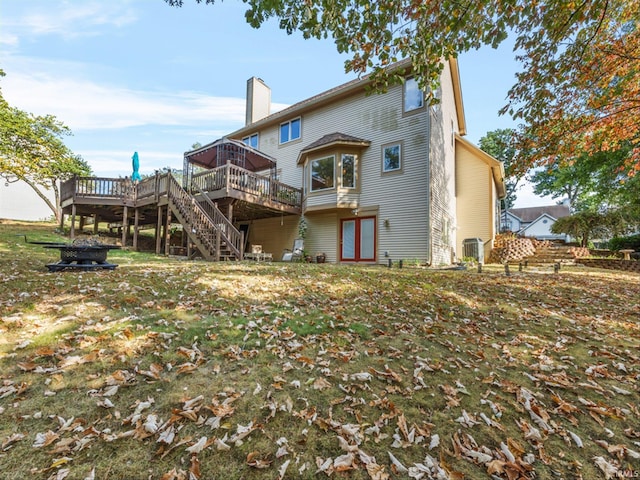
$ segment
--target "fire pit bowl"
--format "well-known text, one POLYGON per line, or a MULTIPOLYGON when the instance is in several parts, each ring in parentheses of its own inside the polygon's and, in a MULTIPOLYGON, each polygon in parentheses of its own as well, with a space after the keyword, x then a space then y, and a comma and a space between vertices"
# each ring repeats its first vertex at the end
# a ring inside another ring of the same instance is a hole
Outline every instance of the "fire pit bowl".
POLYGON ((47 264, 48 271, 59 271, 67 268, 71 268, 87 270, 100 269, 115 269, 116 264, 107 263, 107 257, 109 249, 119 249, 119 246, 103 244, 92 240, 82 240, 69 244, 45 244, 43 248, 58 249, 60 252, 60 261, 56 263, 47 264))

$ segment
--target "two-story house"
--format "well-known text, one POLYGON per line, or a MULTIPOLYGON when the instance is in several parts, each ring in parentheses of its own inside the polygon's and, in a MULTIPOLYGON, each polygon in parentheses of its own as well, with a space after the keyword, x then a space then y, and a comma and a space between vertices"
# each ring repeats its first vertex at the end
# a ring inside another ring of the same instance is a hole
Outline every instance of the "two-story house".
POLYGON ((392 86, 384 93, 370 93, 368 78, 354 80, 271 114, 271 92, 264 82, 254 77, 247 82, 246 125, 223 138, 185 154, 182 186, 174 177, 163 174, 131 186, 106 179, 77 179, 63 188, 63 208, 66 215, 95 215, 95 220, 120 221, 125 226, 156 223, 157 251, 161 250, 161 231, 164 224, 165 251, 168 251, 167 227, 171 222, 180 221, 192 247, 199 250, 206 259, 241 258, 249 245, 259 245, 276 259, 299 238, 301 220, 307 225, 303 248, 313 259, 317 253, 325 253, 327 262, 381 264, 401 260, 444 266, 461 258, 464 239, 481 239, 487 255, 499 227, 499 200, 505 193, 502 164, 464 139, 466 128, 457 60, 451 59, 443 70, 437 103, 430 104, 411 74, 410 64, 405 61, 393 66, 406 74, 403 84, 392 86))
MULTIPOLYGON (((355 80, 303 101, 277 113, 269 114, 270 90, 261 80, 249 79, 247 93, 247 125, 227 136, 244 142, 277 160, 277 173, 279 181, 302 188, 302 214, 308 226, 304 249, 313 256, 317 252, 326 253, 328 261, 345 262, 385 263, 389 260, 410 259, 434 265, 447 264, 462 256, 461 243, 467 237, 482 238, 488 249, 498 229, 499 213, 498 201, 504 194, 504 172, 500 163, 462 138, 466 130, 457 60, 450 60, 443 73, 438 103, 431 106, 409 72, 403 85, 393 86, 384 94, 368 93, 368 79, 355 80)), ((291 245, 298 234, 298 217, 277 217, 247 222, 249 242, 262 245, 265 251, 280 252, 291 245)))

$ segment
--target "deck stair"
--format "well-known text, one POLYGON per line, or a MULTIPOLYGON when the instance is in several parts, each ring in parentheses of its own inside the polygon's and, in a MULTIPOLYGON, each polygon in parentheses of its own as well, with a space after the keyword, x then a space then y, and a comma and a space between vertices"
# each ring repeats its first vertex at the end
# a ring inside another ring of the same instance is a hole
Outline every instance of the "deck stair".
POLYGON ((208 197, 200 192, 196 195, 192 195, 183 188, 174 177, 170 176, 168 191, 169 206, 186 233, 189 239, 193 243, 204 258, 209 261, 230 260, 238 260, 243 258, 243 234, 238 230, 232 224, 208 197))

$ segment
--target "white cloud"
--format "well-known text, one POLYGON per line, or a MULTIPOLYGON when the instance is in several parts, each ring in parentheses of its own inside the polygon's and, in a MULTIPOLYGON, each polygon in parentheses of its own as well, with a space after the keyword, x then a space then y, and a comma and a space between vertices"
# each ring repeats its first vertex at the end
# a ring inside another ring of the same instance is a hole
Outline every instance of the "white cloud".
POLYGON ((6 22, 5 27, 15 31, 20 36, 59 35, 65 38, 73 38, 81 36, 96 35, 101 27, 120 27, 135 22, 137 17, 133 9, 128 6, 128 2, 71 2, 67 1, 52 9, 48 9, 47 14, 42 14, 37 6, 25 5, 30 10, 6 22))
POLYGON ((149 125, 198 126, 205 124, 243 124, 245 114, 245 100, 240 98, 208 96, 197 92, 138 91, 117 86, 103 84, 73 76, 60 76, 49 73, 33 74, 13 69, 3 82, 3 94, 11 104, 23 110, 38 114, 52 114, 67 125, 74 131, 101 129, 114 129, 149 125))

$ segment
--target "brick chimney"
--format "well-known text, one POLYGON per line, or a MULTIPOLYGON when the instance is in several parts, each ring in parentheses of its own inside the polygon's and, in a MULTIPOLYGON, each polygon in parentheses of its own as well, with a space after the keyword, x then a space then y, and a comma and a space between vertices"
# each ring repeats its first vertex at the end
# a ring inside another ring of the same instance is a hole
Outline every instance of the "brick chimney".
POLYGON ((252 77, 247 82, 246 107, 246 126, 258 121, 270 115, 271 95, 271 90, 260 78, 252 77))

